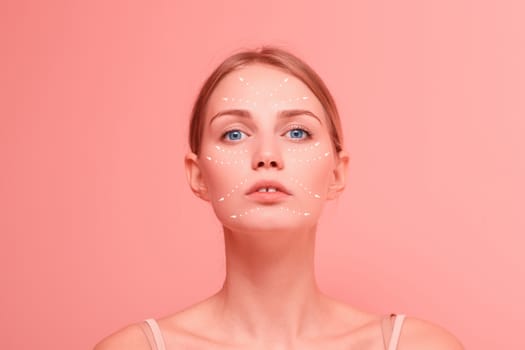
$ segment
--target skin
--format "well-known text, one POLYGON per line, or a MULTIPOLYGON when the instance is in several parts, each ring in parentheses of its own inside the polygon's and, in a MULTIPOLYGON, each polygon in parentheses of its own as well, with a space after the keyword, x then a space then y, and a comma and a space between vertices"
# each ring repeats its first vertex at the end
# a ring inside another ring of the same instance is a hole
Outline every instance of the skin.
MULTIPOLYGON (((186 309, 158 321, 168 349, 375 349, 384 349, 380 315, 365 312, 330 297, 320 291, 314 276, 314 252, 317 224, 325 202, 338 197, 346 186, 349 157, 346 151, 335 152, 323 107, 307 86, 294 76, 270 66, 253 64, 232 72, 221 81, 209 99, 200 154, 188 153, 184 159, 189 186, 197 196, 210 203, 224 230, 226 263, 226 277, 222 288, 214 295, 186 309), (263 180, 278 180, 291 194, 281 203, 261 204, 244 195, 256 181, 263 180), (307 112, 285 117, 280 116, 281 111, 302 110, 307 112), (228 110, 243 110, 242 116, 232 112, 223 113, 228 110)), ((443 328, 423 320, 406 317, 397 349, 463 349, 458 340, 443 328)), ((124 348, 133 349, 150 349, 143 333, 136 325, 131 325, 108 337, 97 345, 96 350, 124 348)))

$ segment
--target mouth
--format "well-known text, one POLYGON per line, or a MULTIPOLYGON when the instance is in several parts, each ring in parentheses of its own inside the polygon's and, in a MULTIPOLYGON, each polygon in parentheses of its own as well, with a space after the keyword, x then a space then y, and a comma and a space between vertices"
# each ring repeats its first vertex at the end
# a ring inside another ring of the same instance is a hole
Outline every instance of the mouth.
POLYGON ((263 180, 264 181, 259 181, 252 186, 250 188, 246 193, 246 196, 250 199, 260 203, 264 203, 268 204, 280 202, 286 199, 292 195, 282 184, 278 183, 280 182, 263 180))

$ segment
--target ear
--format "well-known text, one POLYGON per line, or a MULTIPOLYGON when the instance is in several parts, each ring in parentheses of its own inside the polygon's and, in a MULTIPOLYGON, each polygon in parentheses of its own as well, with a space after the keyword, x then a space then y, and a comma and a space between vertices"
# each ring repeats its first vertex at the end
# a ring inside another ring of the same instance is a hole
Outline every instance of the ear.
POLYGON ((187 179, 191 189, 195 195, 204 200, 210 201, 207 187, 206 186, 200 166, 198 156, 194 153, 190 151, 186 155, 184 160, 187 179))
POLYGON ((350 158, 347 152, 342 150, 338 154, 336 161, 336 165, 334 169, 332 174, 328 192, 327 199, 337 199, 344 189, 346 185, 347 175, 348 166, 350 158))

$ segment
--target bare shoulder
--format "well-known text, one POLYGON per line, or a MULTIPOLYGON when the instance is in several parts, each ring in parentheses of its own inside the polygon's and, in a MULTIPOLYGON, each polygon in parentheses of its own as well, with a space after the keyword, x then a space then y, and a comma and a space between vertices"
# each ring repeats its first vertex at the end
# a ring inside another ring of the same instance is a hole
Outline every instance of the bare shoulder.
POLYGON ((151 350, 146 336, 138 324, 131 324, 107 336, 96 344, 93 350, 118 350, 122 349, 133 350, 151 350))
POLYGON ((406 317, 403 323, 398 345, 398 350, 414 350, 418 349, 433 350, 463 350, 465 349, 460 340, 447 330, 440 326, 429 321, 413 317, 406 317))

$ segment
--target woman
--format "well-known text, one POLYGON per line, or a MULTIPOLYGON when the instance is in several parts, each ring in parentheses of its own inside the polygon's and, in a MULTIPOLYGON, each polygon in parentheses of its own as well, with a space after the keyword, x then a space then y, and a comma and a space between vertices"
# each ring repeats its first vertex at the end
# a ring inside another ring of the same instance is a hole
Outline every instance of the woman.
POLYGON ((96 350, 125 349, 351 349, 369 350, 389 349, 463 349, 459 341, 443 328, 426 321, 402 315, 377 315, 363 311, 327 296, 318 289, 314 274, 314 252, 316 228, 325 201, 337 198, 346 186, 349 157, 344 149, 339 116, 333 99, 322 81, 314 71, 297 57, 281 49, 266 46, 260 50, 241 52, 226 59, 209 77, 202 88, 194 106, 190 129, 190 151, 184 159, 189 186, 197 196, 210 203, 223 226, 226 258, 226 276, 222 289, 212 296, 186 309, 157 321, 150 319, 126 327, 103 340, 96 346, 96 350))

